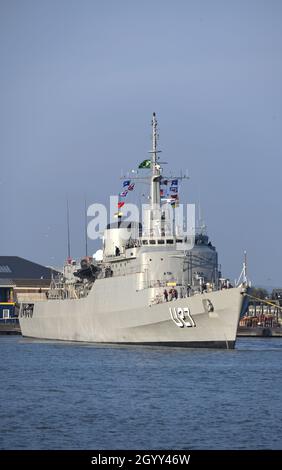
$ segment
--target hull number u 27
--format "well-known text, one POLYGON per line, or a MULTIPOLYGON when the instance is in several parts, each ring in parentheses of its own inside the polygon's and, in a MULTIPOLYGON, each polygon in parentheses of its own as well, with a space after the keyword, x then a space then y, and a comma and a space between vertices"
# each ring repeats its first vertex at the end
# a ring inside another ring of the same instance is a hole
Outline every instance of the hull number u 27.
POLYGON ((171 318, 177 326, 181 328, 186 327, 196 327, 196 325, 191 315, 190 311, 188 307, 171 307, 173 308, 169 308, 169 310, 171 318))

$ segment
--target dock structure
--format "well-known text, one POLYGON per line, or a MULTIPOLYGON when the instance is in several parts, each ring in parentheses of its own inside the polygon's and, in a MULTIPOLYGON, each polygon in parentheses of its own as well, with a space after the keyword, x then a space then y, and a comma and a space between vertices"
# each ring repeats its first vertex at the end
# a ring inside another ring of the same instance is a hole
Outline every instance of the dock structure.
POLYGON ((17 319, 14 323, 10 322, 1 322, 0 325, 0 336, 3 335, 20 335, 21 333, 20 325, 19 324, 18 320, 17 319))
POLYGON ((254 337, 282 337, 282 288, 278 289, 273 289, 271 295, 261 298, 250 295, 248 306, 244 314, 240 319, 238 329, 237 336, 254 337))
POLYGON ((53 274, 57 275, 58 271, 38 264, 16 256, 0 256, 0 334, 20 334, 20 329, 18 317, 20 302, 29 302, 37 300, 45 300, 51 281, 53 274))
POLYGON ((271 337, 282 337, 282 328, 280 327, 274 327, 252 326, 254 327, 248 326, 241 326, 239 325, 237 333, 237 337, 266 337, 264 338, 271 337))

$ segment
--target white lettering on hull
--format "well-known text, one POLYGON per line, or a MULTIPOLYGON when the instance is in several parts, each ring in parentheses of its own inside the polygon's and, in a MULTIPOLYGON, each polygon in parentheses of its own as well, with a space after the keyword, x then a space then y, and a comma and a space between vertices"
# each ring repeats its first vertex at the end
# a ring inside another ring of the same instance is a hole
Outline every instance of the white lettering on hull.
POLYGON ((186 326, 187 327, 196 327, 195 321, 194 320, 191 315, 190 310, 188 307, 170 307, 169 310, 171 318, 178 327, 182 328, 186 326))

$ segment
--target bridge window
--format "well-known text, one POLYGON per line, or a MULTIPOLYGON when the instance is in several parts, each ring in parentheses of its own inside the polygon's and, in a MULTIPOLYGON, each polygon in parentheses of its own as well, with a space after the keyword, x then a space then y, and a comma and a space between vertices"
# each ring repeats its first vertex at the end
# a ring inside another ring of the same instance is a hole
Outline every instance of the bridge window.
POLYGON ((142 244, 143 242, 143 245, 148 245, 148 240, 143 240, 142 244))
POLYGON ((158 244, 164 244, 164 240, 158 240, 158 244))
POLYGON ((150 244, 153 244, 151 245, 156 244, 156 240, 150 240, 150 244))
POLYGON ((173 239, 167 239, 167 244, 173 244, 173 239))

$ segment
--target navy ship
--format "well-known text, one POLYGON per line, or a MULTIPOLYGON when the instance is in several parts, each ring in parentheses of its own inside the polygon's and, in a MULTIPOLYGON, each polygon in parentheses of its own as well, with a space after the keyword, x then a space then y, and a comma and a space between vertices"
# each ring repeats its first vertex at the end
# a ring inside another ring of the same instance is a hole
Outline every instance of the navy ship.
MULTIPOLYGON (((154 112, 152 120, 152 148, 149 159, 144 161, 138 168, 145 169, 151 187, 142 226, 139 221, 125 222, 121 210, 123 204, 119 198, 117 221, 106 226, 103 239, 102 259, 84 258, 79 267, 69 259, 65 266, 62 275, 52 281, 47 300, 31 303, 22 303, 19 316, 22 335, 31 338, 101 343, 157 345, 187 347, 234 348, 239 318, 247 289, 244 283, 235 287, 221 277, 218 265, 218 255, 205 230, 201 229, 189 234, 179 232, 175 225, 175 207, 179 204, 178 177, 166 177, 159 158, 157 120, 154 112), (164 193, 167 186, 171 189, 170 195, 164 193)), ((125 181, 126 188, 132 181, 125 181)))

